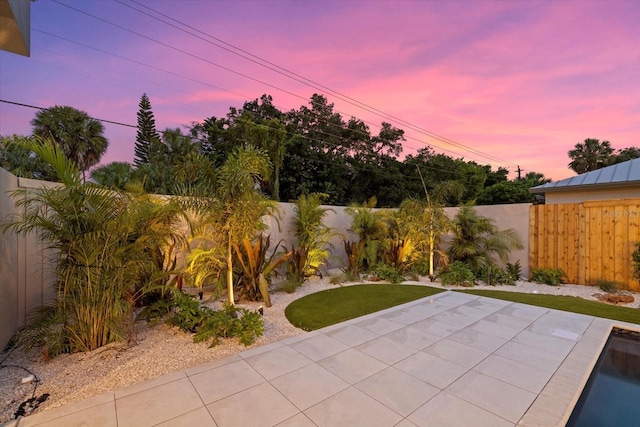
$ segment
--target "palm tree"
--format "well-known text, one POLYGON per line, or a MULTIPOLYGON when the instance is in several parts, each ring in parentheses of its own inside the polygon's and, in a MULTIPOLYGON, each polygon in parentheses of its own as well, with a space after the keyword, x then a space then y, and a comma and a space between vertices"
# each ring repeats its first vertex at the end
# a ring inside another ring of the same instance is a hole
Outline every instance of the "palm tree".
POLYGON ((209 278, 220 278, 225 273, 229 304, 234 304, 233 278, 233 245, 246 239, 252 240, 261 230, 266 228, 261 219, 266 215, 272 213, 277 209, 276 203, 267 199, 259 190, 259 180, 269 176, 270 166, 268 158, 264 152, 251 146, 244 148, 238 147, 229 156, 218 172, 215 185, 197 188, 196 197, 185 198, 188 204, 198 216, 194 226, 193 249, 187 259, 187 270, 194 278, 196 286, 202 286, 209 278))
POLYGON ((113 162, 99 167, 91 171, 91 178, 97 183, 104 186, 120 189, 125 189, 125 185, 130 181, 133 170, 130 163, 126 162, 113 162))
POLYGON ((346 208, 346 212, 352 217, 352 221, 350 231, 357 235, 364 251, 359 255, 358 265, 366 269, 373 268, 388 245, 388 225, 382 213, 374 210, 377 200, 375 196, 370 198, 367 202, 361 205, 352 205, 346 208))
MULTIPOLYGON (((448 258, 445 252, 440 249, 442 236, 452 229, 453 223, 446 215, 444 211, 445 201, 449 199, 458 200, 462 197, 465 189, 459 181, 446 181, 437 185, 430 194, 423 183, 425 195, 425 200, 407 199, 402 202, 398 214, 398 221, 405 230, 406 238, 410 239, 417 253, 426 253, 428 257, 429 277, 435 277, 435 257, 437 256, 446 263, 448 258)), ((418 173, 422 176, 418 168, 418 173)))
POLYGON ((22 233, 35 232, 48 248, 54 249, 56 254, 57 298, 55 302, 43 308, 37 321, 21 335, 20 342, 25 346, 43 345, 50 356, 65 352, 88 351, 125 337, 131 332, 134 305, 150 287, 161 286, 166 280, 169 268, 158 262, 158 250, 167 257, 163 249, 168 244, 179 241, 178 234, 174 232, 179 210, 169 203, 171 213, 162 215, 163 205, 144 194, 133 194, 85 182, 77 166, 63 154, 56 144, 40 139, 23 142, 24 146, 48 162, 56 172, 62 184, 53 188, 23 189, 13 192, 23 213, 17 215, 9 222, 3 224, 2 229, 22 233))
POLYGON ((509 251, 515 249, 522 249, 523 245, 519 236, 513 229, 501 230, 496 227, 491 219, 477 215, 475 208, 471 205, 462 205, 456 215, 453 222, 453 237, 448 248, 447 253, 451 261, 460 261, 466 263, 475 274, 479 274, 482 268, 494 264, 492 257, 497 255, 504 264, 507 260, 509 251))
POLYGON ((108 147, 108 140, 103 136, 104 128, 101 122, 90 117, 87 113, 68 106, 55 106, 50 108, 39 111, 31 122, 34 135, 44 138, 52 138, 57 143, 61 150, 78 168, 83 173, 98 163, 108 147))
POLYGON ((574 149, 569 151, 568 155, 572 160, 568 165, 569 168, 579 174, 599 169, 610 165, 615 159, 610 142, 605 140, 601 142, 597 139, 588 138, 583 141, 585 142, 576 144, 574 149))
POLYGON ((320 266, 325 264, 330 255, 330 240, 335 234, 330 227, 324 224, 323 220, 330 211, 336 213, 333 209, 322 207, 322 201, 328 196, 325 194, 314 193, 307 195, 301 195, 294 203, 294 211, 296 215, 293 219, 292 223, 297 241, 297 249, 292 249, 288 277, 297 284, 301 284, 305 278, 317 273, 320 266))

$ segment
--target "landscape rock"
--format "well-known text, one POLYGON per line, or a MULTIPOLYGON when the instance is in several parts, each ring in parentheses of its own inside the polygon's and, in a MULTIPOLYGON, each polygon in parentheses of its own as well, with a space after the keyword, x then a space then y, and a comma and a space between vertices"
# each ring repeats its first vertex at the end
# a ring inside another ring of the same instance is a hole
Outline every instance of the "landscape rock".
POLYGON ((600 301, 609 303, 614 304, 626 304, 631 303, 635 301, 634 297, 632 295, 622 294, 594 294, 594 296, 600 301))

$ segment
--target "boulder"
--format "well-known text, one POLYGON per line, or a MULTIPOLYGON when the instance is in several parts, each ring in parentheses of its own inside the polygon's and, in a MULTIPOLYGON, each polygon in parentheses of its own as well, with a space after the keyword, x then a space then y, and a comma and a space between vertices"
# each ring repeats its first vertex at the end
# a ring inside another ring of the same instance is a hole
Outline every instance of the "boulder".
POLYGON ((620 294, 595 294, 594 296, 599 300, 605 302, 613 304, 625 304, 634 302, 634 298, 632 295, 620 294))

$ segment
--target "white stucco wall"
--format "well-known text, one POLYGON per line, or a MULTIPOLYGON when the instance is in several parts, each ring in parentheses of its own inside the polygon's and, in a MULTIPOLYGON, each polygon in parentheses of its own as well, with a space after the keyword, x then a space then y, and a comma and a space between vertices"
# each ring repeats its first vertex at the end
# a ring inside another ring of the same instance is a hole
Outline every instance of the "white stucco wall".
MULTIPOLYGON (((55 298, 54 284, 55 280, 53 264, 49 262, 53 254, 45 249, 34 235, 20 236, 8 232, 0 235, 0 349, 4 347, 16 330, 26 324, 29 315, 32 311, 55 298)), ((529 204, 482 206, 476 207, 478 214, 490 218, 501 229, 514 228, 521 237, 525 247, 521 250, 512 252, 509 261, 520 261, 524 274, 528 274, 528 250, 529 204)), ((355 240, 356 236, 348 231, 351 223, 351 217, 345 211, 346 207, 334 206, 325 206, 328 210, 325 223, 335 231, 337 235, 332 239, 333 249, 327 269, 340 268, 346 266, 346 256, 342 240, 355 240)), ((0 168, 0 219, 6 219, 15 212, 14 203, 7 192, 21 188, 37 188, 41 186, 57 185, 48 182, 19 178, 0 168)), ((296 241, 292 226, 292 221, 295 215, 293 203, 280 203, 280 219, 265 218, 269 229, 266 233, 271 235, 272 248, 281 239, 289 249, 296 241)), ((457 208, 446 208, 447 215, 454 216, 457 208)))
MULTIPOLYGON (((51 261, 52 252, 44 248, 42 244, 34 234, 20 235, 10 232, 0 233, 0 350, 4 347, 17 329, 26 325, 32 311, 55 298, 55 275, 51 261)), ((18 178, 0 167, 0 220, 7 221, 16 211, 10 193, 20 188, 35 188, 46 186, 57 185, 48 182, 18 178)))

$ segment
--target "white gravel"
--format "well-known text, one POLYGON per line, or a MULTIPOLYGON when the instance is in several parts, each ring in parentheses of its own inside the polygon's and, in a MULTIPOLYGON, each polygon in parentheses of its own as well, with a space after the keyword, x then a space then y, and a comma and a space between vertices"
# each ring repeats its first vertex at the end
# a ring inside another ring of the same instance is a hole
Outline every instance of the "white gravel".
MULTIPOLYGON (((326 280, 312 278, 292 294, 277 291, 272 293, 272 307, 264 309, 265 333, 251 347, 246 347, 233 340, 223 340, 220 345, 210 348, 204 343, 196 344, 192 342, 192 335, 183 333, 176 328, 161 324, 150 328, 143 322, 137 322, 136 336, 132 343, 112 344, 91 352, 62 355, 46 362, 38 351, 27 354, 18 349, 0 355, 3 367, 0 371, 0 423, 9 421, 21 403, 32 396, 35 383, 20 385, 21 379, 29 375, 25 368, 37 376, 36 397, 48 392, 50 397, 34 411, 41 411, 84 399, 203 363, 222 358, 252 348, 304 333, 290 324, 284 315, 284 309, 292 301, 308 294, 335 287, 326 280), (7 367, 13 365, 20 367, 7 367)), ((565 285, 554 287, 541 284, 519 281, 516 286, 477 286, 473 289, 489 289, 533 293, 576 296, 587 299, 595 299, 594 294, 603 293, 598 288, 576 285, 565 285)), ((256 311, 261 303, 249 303, 237 305, 256 311)), ((635 301, 625 306, 637 308, 640 304, 640 294, 634 294, 635 301)), ((404 282, 419 285, 440 285, 423 279, 418 282, 404 282)))

